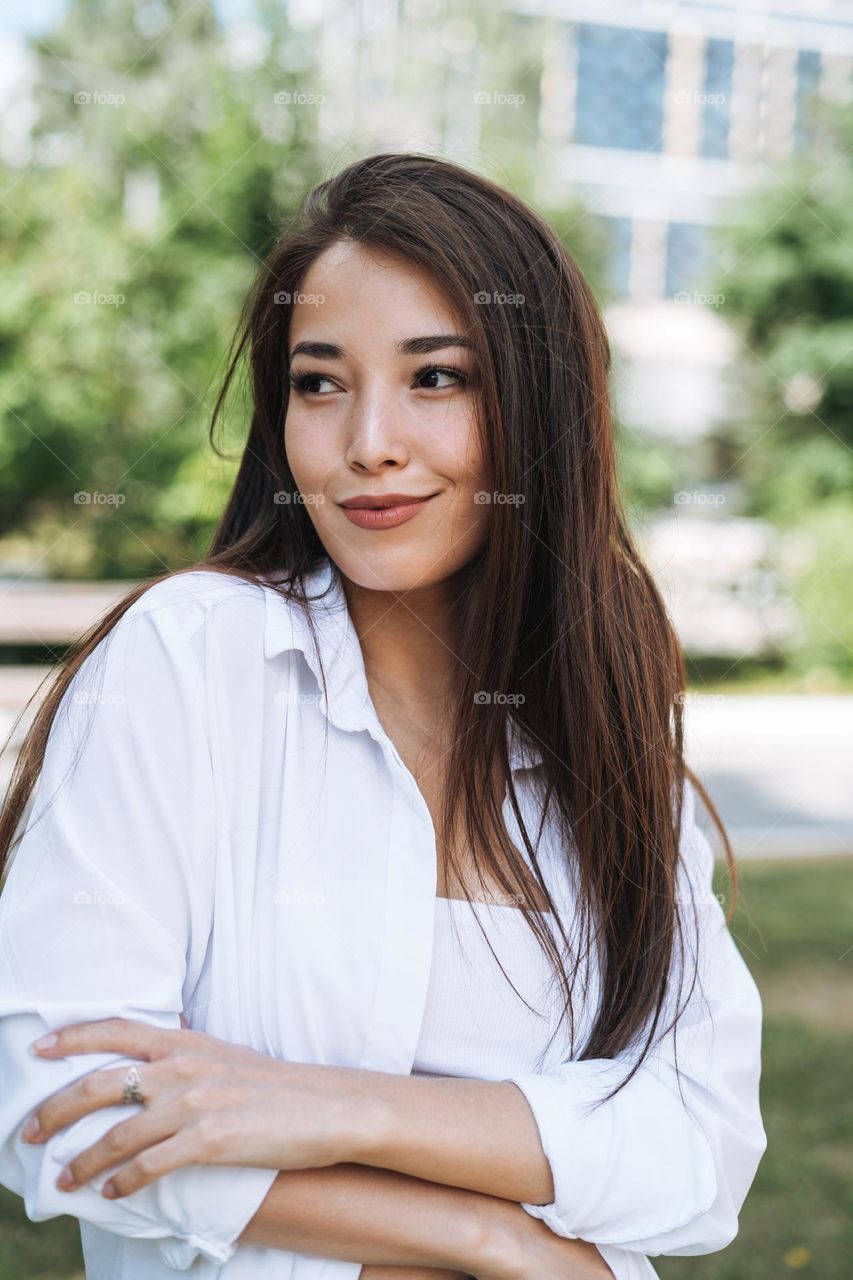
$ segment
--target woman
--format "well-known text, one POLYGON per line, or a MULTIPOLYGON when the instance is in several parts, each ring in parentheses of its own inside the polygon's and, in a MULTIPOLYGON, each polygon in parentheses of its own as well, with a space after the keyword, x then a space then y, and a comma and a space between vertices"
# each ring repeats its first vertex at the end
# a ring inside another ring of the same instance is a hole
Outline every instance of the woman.
POLYGON ((537 214, 485 179, 433 157, 389 153, 363 159, 311 192, 257 280, 213 423, 244 352, 251 358, 254 417, 236 483, 207 559, 135 589, 92 630, 59 678, 27 737, 3 814, 0 849, 17 848, 0 905, 2 924, 0 1175, 37 1221, 64 1212, 79 1216, 89 1277, 158 1277, 193 1265, 195 1274, 303 1280, 434 1280, 436 1276, 654 1278, 647 1255, 708 1253, 729 1243, 766 1142, 759 1109, 761 1001, 711 887, 713 855, 696 822, 694 787, 720 822, 682 757, 682 656, 657 590, 636 552, 619 505, 607 395, 608 345, 596 305, 575 263, 537 214), (41 1051, 29 1047, 44 1032, 57 1037, 41 1051))

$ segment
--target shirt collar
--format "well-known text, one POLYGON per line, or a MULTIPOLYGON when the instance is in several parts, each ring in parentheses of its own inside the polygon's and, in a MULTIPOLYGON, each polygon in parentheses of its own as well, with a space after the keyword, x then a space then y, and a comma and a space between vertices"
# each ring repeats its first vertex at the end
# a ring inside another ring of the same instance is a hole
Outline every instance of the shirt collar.
MULTIPOLYGON (((289 649, 297 649, 302 653, 318 684, 323 712, 331 723, 345 730, 353 731, 365 729, 375 735, 386 736, 377 716, 370 697, 360 642, 348 608, 339 570, 329 557, 325 557, 319 567, 304 574, 306 593, 311 600, 311 611, 323 661, 328 699, 325 692, 311 630, 303 609, 286 601, 273 590, 266 591, 264 653, 268 660, 289 649)), ((510 766, 512 770, 537 767, 542 761, 542 754, 534 744, 523 741, 510 717, 508 721, 510 766)))

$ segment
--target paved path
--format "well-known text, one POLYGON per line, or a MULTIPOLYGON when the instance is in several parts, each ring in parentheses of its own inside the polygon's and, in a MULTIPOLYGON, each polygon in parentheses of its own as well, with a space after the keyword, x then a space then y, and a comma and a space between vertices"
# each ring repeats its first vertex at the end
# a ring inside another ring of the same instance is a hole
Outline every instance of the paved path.
POLYGON ((801 856, 809 854, 853 854, 853 696, 783 695, 698 695, 687 695, 685 710, 688 761, 700 776, 720 812, 738 856, 801 856))

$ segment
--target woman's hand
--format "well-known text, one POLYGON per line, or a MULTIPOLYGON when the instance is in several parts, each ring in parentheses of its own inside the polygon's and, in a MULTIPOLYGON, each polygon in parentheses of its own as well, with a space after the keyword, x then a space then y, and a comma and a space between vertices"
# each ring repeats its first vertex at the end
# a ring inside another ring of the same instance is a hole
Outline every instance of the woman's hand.
MULTIPOLYGON (((126 1195, 187 1164, 243 1165, 280 1169, 319 1168, 352 1158, 349 1152, 358 1148, 354 1126, 361 1109, 349 1092, 359 1072, 313 1064, 287 1063, 203 1033, 186 1029, 167 1030, 121 1018, 73 1024, 57 1031, 55 1044, 37 1054, 48 1059, 79 1053, 112 1052, 137 1060, 144 1106, 134 1116, 115 1125, 94 1144, 73 1159, 56 1181, 59 1188, 71 1191, 112 1166, 123 1165, 102 1188, 107 1199, 126 1195)), ((31 1134, 26 1124, 21 1132, 26 1141, 41 1142, 95 1109, 122 1103, 122 1090, 129 1066, 94 1070, 51 1096, 29 1117, 39 1125, 31 1134)))

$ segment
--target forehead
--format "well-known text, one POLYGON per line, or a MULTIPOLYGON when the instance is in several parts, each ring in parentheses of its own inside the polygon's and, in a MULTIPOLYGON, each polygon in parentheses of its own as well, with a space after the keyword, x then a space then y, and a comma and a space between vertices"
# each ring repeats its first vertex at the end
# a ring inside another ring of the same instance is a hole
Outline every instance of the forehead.
POLYGON ((415 334, 451 331, 459 322, 445 294, 427 272, 403 258, 350 242, 338 242, 323 252, 308 269, 293 304, 290 331, 293 338, 328 336, 328 328, 337 330, 339 344, 350 346, 343 333, 357 346, 374 336, 390 343, 415 334))

